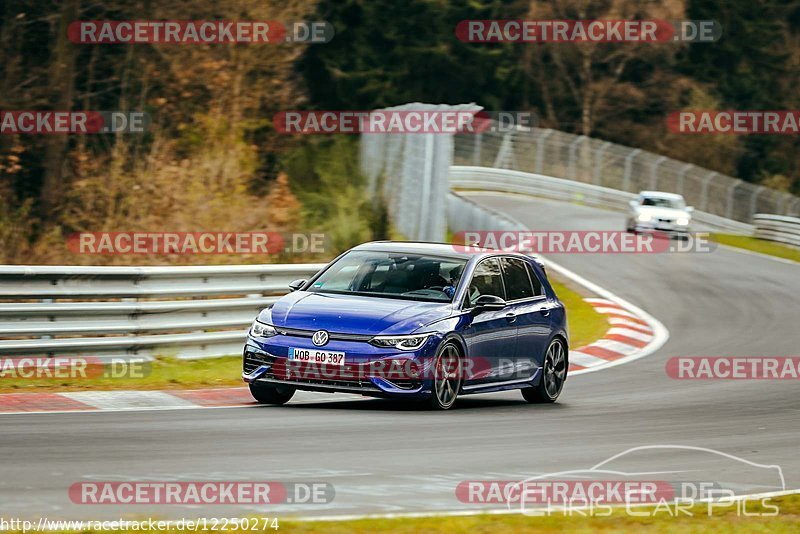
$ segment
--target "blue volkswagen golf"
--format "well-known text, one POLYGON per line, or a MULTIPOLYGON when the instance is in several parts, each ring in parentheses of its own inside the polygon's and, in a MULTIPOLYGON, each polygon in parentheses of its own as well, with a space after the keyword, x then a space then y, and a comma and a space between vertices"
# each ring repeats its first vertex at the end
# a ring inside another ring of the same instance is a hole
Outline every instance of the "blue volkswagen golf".
POLYGON ((446 244, 391 242, 366 243, 345 252, 310 279, 291 282, 291 292, 260 313, 249 330, 243 356, 243 377, 258 403, 285 404, 297 390, 356 393, 371 396, 426 400, 436 409, 451 409, 459 395, 518 389, 530 403, 552 403, 558 398, 568 374, 568 339, 565 309, 550 285, 543 267, 536 260, 520 254, 499 252, 471 253, 446 244))

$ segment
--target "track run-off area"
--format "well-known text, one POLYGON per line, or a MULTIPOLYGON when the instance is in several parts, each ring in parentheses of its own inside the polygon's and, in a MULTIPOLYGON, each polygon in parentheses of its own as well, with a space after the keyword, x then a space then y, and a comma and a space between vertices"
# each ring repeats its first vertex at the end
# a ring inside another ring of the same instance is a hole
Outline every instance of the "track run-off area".
MULTIPOLYGON (((796 380, 675 380, 664 371, 669 358, 679 356, 791 356, 800 354, 800 264, 721 247, 709 253, 653 254, 555 254, 547 258, 648 313, 665 326, 670 338, 653 354, 608 369, 572 376, 556 405, 527 405, 518 391, 463 397, 452 411, 438 413, 395 401, 364 399, 355 396, 300 393, 285 407, 250 406, 221 409, 0 415, 0 456, 3 460, 0 499, 5 516, 89 519, 147 515, 162 517, 321 516, 466 511, 499 507, 461 502, 455 495, 458 484, 470 480, 520 480, 548 473, 588 469, 629 450, 644 447, 612 461, 621 472, 659 472, 661 477, 717 481, 758 493, 800 488, 800 456, 796 439, 800 420, 800 383, 796 380), (335 488, 335 498, 327 504, 221 505, 210 507, 171 505, 81 505, 70 502, 67 489, 76 482, 149 480, 326 482, 335 488), (784 480, 751 474, 761 466, 779 466, 784 480)), ((584 206, 515 195, 464 193, 468 199, 503 213, 526 228, 538 230, 624 230, 623 214, 584 206)))

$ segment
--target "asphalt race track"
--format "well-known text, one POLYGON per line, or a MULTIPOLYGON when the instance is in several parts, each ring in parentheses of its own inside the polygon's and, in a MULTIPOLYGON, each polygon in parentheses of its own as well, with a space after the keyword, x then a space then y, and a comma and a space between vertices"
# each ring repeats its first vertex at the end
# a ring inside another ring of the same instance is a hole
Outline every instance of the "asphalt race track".
MULTIPOLYGON (((549 258, 649 312, 668 328, 671 337, 658 352, 635 362, 569 379, 559 403, 551 406, 528 406, 517 391, 463 398, 455 410, 438 414, 385 400, 364 400, 342 395, 298 394, 288 406, 114 413, 0 415, 0 504, 8 516, 89 519, 150 515, 174 517, 265 515, 324 515, 440 511, 472 508, 456 500, 455 488, 460 481, 494 479, 517 480, 543 473, 588 468, 630 448, 647 445, 680 445, 714 449, 751 462, 781 466, 786 488, 772 478, 753 476, 753 466, 727 458, 674 448, 633 453, 619 460, 629 470, 682 474, 700 480, 704 469, 715 479, 756 492, 800 488, 800 385, 797 380, 686 381, 668 378, 664 363, 672 356, 783 356, 800 354, 800 266, 722 247, 712 253, 553 255, 549 258), (78 481, 178 480, 262 480, 328 482, 335 486, 336 498, 328 505, 287 504, 275 507, 104 506, 73 505, 67 497, 67 487, 78 481)), ((622 214, 575 205, 521 197, 470 193, 470 199, 504 212, 529 227, 541 230, 623 230, 622 214)))

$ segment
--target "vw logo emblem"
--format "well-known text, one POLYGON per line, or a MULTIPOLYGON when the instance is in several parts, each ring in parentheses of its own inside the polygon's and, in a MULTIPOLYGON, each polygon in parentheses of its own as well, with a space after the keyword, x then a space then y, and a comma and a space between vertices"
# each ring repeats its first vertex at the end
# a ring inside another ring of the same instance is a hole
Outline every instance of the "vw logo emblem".
POLYGON ((314 333, 312 337, 312 343, 316 346, 323 346, 328 343, 329 336, 328 332, 323 330, 319 330, 314 333))

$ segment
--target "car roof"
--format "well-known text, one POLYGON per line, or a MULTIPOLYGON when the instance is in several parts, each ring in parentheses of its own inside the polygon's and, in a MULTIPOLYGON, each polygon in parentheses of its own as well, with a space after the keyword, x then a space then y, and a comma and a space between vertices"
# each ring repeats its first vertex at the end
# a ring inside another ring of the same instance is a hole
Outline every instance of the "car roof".
POLYGON ((679 200, 680 199, 684 199, 682 195, 674 193, 657 191, 641 191, 639 196, 653 197, 671 199, 679 200))
POLYGON ((406 241, 373 241, 356 246, 351 250, 363 250, 417 254, 428 254, 441 256, 462 258, 467 259, 476 255, 465 251, 460 251, 458 245, 445 243, 420 242, 406 241))
POLYGON ((463 259, 478 258, 498 254, 521 257, 526 259, 527 256, 512 251, 496 250, 483 248, 479 251, 471 250, 465 250, 465 247, 457 244, 449 243, 419 242, 407 241, 375 241, 361 244, 350 250, 365 250, 415 254, 427 254, 446 257, 463 259))
POLYGON ((484 248, 480 251, 468 250, 459 250, 465 248, 456 244, 448 243, 401 241, 374 241, 358 245, 349 250, 360 250, 415 254, 428 254, 436 256, 469 260, 474 258, 476 262, 485 257, 496 255, 513 256, 528 261, 532 260, 544 269, 544 263, 536 256, 510 251, 488 249, 484 248))

